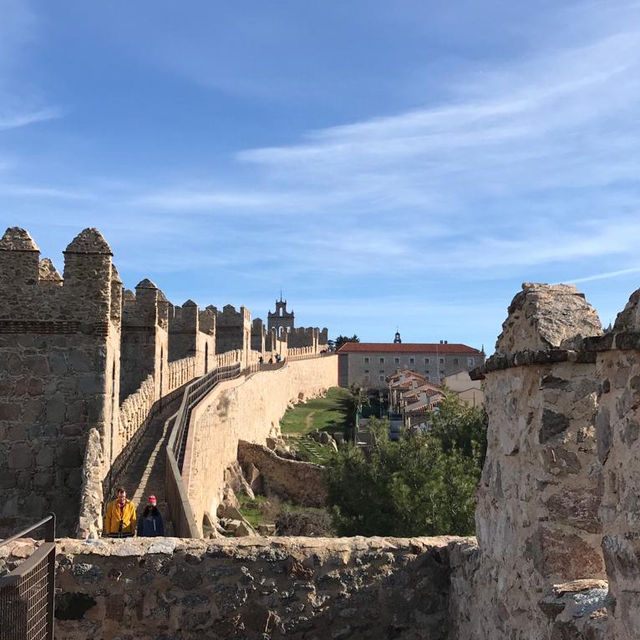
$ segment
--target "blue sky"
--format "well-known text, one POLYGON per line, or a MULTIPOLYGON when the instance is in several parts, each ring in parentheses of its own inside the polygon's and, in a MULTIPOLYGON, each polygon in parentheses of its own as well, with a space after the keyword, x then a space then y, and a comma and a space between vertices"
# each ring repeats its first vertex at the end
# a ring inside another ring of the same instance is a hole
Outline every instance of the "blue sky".
POLYGON ((331 335, 356 333, 367 341, 390 341, 398 325, 405 341, 456 341, 492 350, 509 302, 523 281, 576 282, 608 325, 640 282, 640 2, 411 1, 353 0, 348 2, 252 1, 170 1, 0 0, 0 224, 27 227, 40 247, 62 269, 62 249, 83 227, 98 226, 114 249, 116 263, 127 288, 148 276, 178 305, 190 297, 203 305, 243 304, 263 318, 282 288, 299 325, 329 326, 331 335))

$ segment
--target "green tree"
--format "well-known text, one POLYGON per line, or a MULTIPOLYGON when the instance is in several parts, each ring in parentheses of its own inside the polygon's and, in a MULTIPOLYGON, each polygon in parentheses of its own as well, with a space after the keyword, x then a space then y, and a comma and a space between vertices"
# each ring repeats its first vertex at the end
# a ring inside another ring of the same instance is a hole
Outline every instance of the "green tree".
POLYGON ((440 440, 445 451, 458 449, 467 456, 479 455, 481 467, 486 453, 487 442, 486 438, 487 426, 487 416, 484 407, 471 407, 457 395, 445 389, 445 398, 438 403, 437 408, 433 413, 429 426, 429 433, 436 437, 440 440))
POLYGON ((332 506, 335 527, 339 535, 384 535, 399 536, 451 534, 468 535, 474 533, 475 492, 480 475, 483 458, 483 443, 487 438, 481 430, 478 441, 475 429, 480 427, 467 414, 469 408, 463 404, 451 403, 444 408, 442 420, 433 426, 433 431, 443 429, 445 424, 453 425, 456 435, 448 434, 445 440, 434 433, 411 435, 405 434, 398 443, 389 441, 389 426, 386 420, 370 419, 372 444, 367 456, 361 449, 351 446, 340 450, 329 463, 328 470, 329 501, 332 506), (459 411, 460 423, 454 421, 454 413, 459 411))
POLYGON ((355 333, 353 336, 349 337, 340 335, 335 339, 334 343, 336 352, 344 343, 348 342, 354 342, 358 343, 361 341, 355 333))

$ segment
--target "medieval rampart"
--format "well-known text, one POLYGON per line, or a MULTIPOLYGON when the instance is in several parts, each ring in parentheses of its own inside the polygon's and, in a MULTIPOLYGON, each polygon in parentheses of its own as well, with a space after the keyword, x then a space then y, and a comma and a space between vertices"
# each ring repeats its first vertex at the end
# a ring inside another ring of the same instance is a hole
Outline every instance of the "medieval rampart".
MULTIPOLYGON (((489 421, 487 456, 478 493, 476 526, 479 541, 455 540, 435 544, 422 540, 250 540, 234 542, 155 540, 86 545, 64 541, 58 570, 63 593, 62 618, 61 637, 108 637, 126 630, 132 638, 147 635, 149 620, 159 620, 156 635, 183 632, 252 638, 269 631, 272 637, 439 638, 474 640, 626 640, 637 639, 640 616, 640 292, 634 293, 612 329, 603 333, 596 313, 574 287, 525 284, 510 306, 494 355, 474 375, 484 380, 489 421)), ((336 384, 335 357, 290 361, 282 368, 219 385, 193 410, 186 481, 199 524, 206 512, 214 513, 221 496, 224 469, 235 460, 238 439, 262 443, 276 428, 288 401, 336 384)), ((56 352, 55 328, 44 305, 40 343, 23 331, 26 325, 4 323, 17 329, 19 349, 7 353, 4 404, 14 404, 14 391, 41 361, 46 386, 59 380, 46 377, 56 352)), ((3 271, 16 278, 37 259, 16 254, 3 271)), ((14 234, 3 251, 34 252, 25 237, 14 234)), ((15 442, 11 439, 2 443, 5 466, 15 469, 15 442)), ((81 349, 105 336, 81 331, 71 344, 81 349)), ((22 280, 29 296, 37 274, 49 278, 50 270, 39 267, 22 280)), ((88 441, 105 431, 101 420, 86 424, 88 441)), ((91 293, 108 309, 112 295, 99 289, 91 293)), ((63 291, 73 280, 61 285, 54 279, 42 286, 63 291)), ((11 416, 0 425, 11 433, 17 428, 11 416)), ((118 318, 108 312, 107 338, 118 318)), ((99 418, 110 415, 101 394, 99 418)), ((38 290, 46 302, 59 296, 38 290)), ((101 354, 110 350, 109 341, 99 343, 101 354)), ((15 484, 34 480, 17 475, 15 484)), ((70 347, 61 340, 57 349, 70 347)))
POLYGON ((100 530, 104 486, 111 488, 114 472, 128 460, 132 449, 175 390, 216 367, 239 363, 245 368, 274 355, 263 350, 251 350, 251 323, 249 311, 242 307, 238 313, 228 304, 219 315, 211 305, 202 311, 190 300, 181 307, 173 306, 153 282, 144 278, 134 291, 124 291, 107 242, 96 229, 84 229, 64 251, 64 278, 59 275, 50 259, 41 259, 37 245, 25 230, 16 227, 8 229, 0 241, 0 536, 52 510, 57 513, 60 533, 85 535, 100 530))
POLYGON ((256 373, 245 378, 220 383, 192 412, 183 477, 193 512, 200 528, 205 513, 214 514, 222 497, 225 469, 237 459, 238 440, 265 443, 267 436, 279 434, 279 422, 289 403, 305 397, 316 397, 337 383, 337 366, 335 356, 327 356, 287 363, 281 369, 256 373))

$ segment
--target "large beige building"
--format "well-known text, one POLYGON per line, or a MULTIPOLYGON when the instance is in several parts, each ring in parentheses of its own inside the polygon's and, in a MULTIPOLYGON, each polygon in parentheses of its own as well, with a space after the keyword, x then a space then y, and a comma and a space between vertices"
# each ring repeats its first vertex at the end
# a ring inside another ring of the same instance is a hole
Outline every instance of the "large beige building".
POLYGON ((354 383, 366 388, 377 389, 387 389, 386 378, 401 369, 411 370, 424 376, 428 382, 441 383, 445 377, 464 371, 468 371, 484 364, 485 356, 484 352, 462 344, 450 344, 446 340, 439 343, 363 343, 348 342, 343 344, 338 351, 339 359, 339 386, 347 387, 354 383))

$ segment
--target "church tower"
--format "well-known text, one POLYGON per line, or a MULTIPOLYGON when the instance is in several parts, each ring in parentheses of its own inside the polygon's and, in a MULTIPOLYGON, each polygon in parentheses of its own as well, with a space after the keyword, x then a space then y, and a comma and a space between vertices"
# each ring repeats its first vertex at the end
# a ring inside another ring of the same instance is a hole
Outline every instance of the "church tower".
POLYGON ((294 311, 287 312, 287 304, 286 300, 283 300, 281 294, 280 299, 275 301, 275 312, 268 311, 268 332, 271 332, 272 328, 276 330, 278 336, 291 331, 294 327, 294 311))

